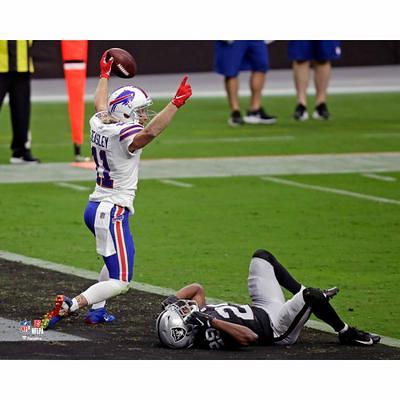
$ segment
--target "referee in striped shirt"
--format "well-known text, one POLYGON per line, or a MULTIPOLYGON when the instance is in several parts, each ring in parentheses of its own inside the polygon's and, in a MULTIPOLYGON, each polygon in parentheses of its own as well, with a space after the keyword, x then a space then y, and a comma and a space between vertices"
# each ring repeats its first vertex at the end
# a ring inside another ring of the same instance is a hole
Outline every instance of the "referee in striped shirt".
POLYGON ((30 118, 30 79, 34 69, 30 52, 31 51, 32 41, 24 40, 0 40, 0 110, 6 94, 9 93, 9 104, 10 108, 13 133, 13 137, 11 145, 12 155, 10 161, 13 164, 30 164, 39 163, 40 161, 32 156, 30 148, 30 134, 29 130, 30 118))

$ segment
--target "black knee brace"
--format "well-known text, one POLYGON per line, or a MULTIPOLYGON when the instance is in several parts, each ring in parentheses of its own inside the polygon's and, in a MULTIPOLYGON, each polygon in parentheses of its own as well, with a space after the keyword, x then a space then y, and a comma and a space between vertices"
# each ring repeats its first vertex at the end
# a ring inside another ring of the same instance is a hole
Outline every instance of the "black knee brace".
POLYGON ((301 289, 301 284, 295 280, 282 264, 277 260, 273 254, 268 251, 264 249, 260 249, 255 251, 252 257, 255 258, 260 258, 264 260, 273 266, 275 275, 280 285, 294 294, 298 293, 301 289))
POLYGON ((337 332, 344 328, 345 324, 344 323, 336 312, 331 305, 328 300, 320 289, 312 288, 306 288, 303 292, 303 297, 306 304, 310 306, 312 311, 316 317, 327 323, 329 325, 337 332))
POLYGON ((321 290, 317 288, 312 288, 310 287, 303 290, 303 297, 306 304, 313 308, 315 308, 323 304, 329 303, 327 299, 321 290))
POLYGON ((276 260, 274 256, 268 251, 264 249, 257 249, 252 256, 253 259, 255 257, 263 259, 272 264, 276 260))

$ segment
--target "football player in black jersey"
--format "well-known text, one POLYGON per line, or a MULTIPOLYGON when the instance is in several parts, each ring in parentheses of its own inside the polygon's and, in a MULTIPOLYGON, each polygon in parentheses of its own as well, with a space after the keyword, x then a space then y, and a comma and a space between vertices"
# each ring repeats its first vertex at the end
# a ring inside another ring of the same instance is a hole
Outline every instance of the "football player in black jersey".
POLYGON ((304 286, 297 282, 272 254, 266 250, 256 250, 251 259, 248 280, 248 289, 253 304, 241 305, 227 303, 217 304, 206 304, 204 288, 199 284, 194 283, 184 287, 175 294, 168 297, 162 303, 163 310, 157 319, 156 327, 160 342, 165 346, 172 348, 188 348, 194 346, 209 349, 225 349, 251 345, 290 345, 296 342, 304 325, 312 313, 333 328, 337 332, 340 343, 348 345, 372 345, 380 341, 380 337, 347 325, 338 315, 328 300, 338 293, 338 288, 323 290, 304 286), (292 293, 293 297, 286 301, 281 287, 292 293))

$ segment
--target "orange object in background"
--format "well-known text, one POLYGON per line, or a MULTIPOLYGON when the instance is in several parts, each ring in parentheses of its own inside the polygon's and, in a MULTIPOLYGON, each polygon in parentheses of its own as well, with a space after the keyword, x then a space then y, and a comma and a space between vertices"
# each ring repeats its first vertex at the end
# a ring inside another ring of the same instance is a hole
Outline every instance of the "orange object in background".
POLYGON ((75 161, 87 161, 87 159, 81 155, 81 145, 83 144, 84 128, 84 120, 85 104, 84 100, 86 77, 87 64, 88 40, 62 40, 61 45, 64 73, 69 101, 68 106, 75 157, 75 161))

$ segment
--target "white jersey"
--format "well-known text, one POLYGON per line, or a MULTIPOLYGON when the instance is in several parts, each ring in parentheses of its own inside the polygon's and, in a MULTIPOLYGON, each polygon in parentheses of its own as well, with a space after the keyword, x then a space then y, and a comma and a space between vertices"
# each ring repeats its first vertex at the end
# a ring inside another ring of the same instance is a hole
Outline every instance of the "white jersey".
POLYGON ((105 201, 128 208, 132 214, 134 213, 133 204, 137 187, 140 157, 142 150, 139 149, 131 153, 128 148, 132 141, 133 136, 138 133, 143 129, 142 125, 131 122, 126 123, 122 122, 106 124, 102 119, 108 115, 104 112, 98 112, 90 120, 90 135, 92 155, 96 165, 97 175, 95 191, 89 196, 89 200, 98 202, 105 201))

